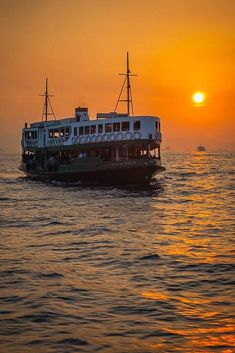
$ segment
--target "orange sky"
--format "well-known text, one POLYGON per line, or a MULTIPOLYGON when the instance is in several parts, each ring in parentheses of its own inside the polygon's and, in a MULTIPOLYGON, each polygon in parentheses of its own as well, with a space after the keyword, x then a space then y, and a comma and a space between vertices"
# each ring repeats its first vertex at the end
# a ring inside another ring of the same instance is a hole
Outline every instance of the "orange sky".
POLYGON ((129 50, 132 71, 140 76, 132 79, 132 87, 135 114, 156 115, 161 117, 164 137, 163 147, 170 146, 172 150, 193 150, 199 144, 205 145, 209 150, 222 149, 235 150, 234 134, 235 102, 235 0, 65 0, 0 0, 0 108, 1 134, 0 148, 10 152, 20 151, 21 129, 24 123, 40 120, 43 106, 42 98, 37 95, 43 93, 45 76, 49 78, 50 91, 56 95, 52 102, 57 117, 72 116, 75 106, 84 105, 88 106, 91 116, 95 117, 96 112, 113 111, 123 78, 116 74, 125 70, 125 52, 129 50), (195 107, 192 101, 192 94, 197 90, 205 92, 207 98, 203 107, 195 107))

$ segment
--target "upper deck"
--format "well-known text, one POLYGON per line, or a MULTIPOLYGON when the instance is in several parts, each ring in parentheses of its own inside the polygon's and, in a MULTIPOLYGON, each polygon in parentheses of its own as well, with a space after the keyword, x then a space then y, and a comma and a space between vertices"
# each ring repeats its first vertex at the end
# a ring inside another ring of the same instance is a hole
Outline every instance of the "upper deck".
POLYGON ((158 117, 150 116, 133 116, 133 109, 132 96, 130 84, 130 76, 132 76, 129 66, 129 55, 127 51, 127 66, 124 83, 122 86, 114 112, 110 113, 98 113, 96 120, 89 120, 88 108, 84 107, 75 108, 75 116, 56 120, 48 120, 48 115, 55 115, 51 106, 48 91, 48 81, 46 78, 46 88, 44 96, 45 100, 43 112, 44 121, 31 123, 29 128, 27 123, 22 134, 22 145, 23 149, 35 149, 54 148, 60 146, 66 148, 82 145, 111 143, 123 141, 151 141, 155 147, 159 147, 162 139, 161 133, 160 120, 158 117), (126 102, 126 114, 117 113, 117 107, 119 102, 126 102), (127 99, 122 100, 120 99, 126 82, 127 99), (51 114, 47 111, 51 107, 51 114))
POLYGON ((137 116, 131 117, 124 114, 117 114, 113 113, 105 114, 99 113, 96 120, 89 119, 87 108, 77 108, 75 111, 75 116, 57 120, 53 120, 31 123, 30 126, 23 129, 22 140, 22 147, 26 149, 29 148, 48 148, 62 145, 63 146, 73 146, 79 144, 88 144, 130 140, 155 140, 156 144, 160 145, 162 137, 161 132, 160 120, 158 117, 150 116, 137 116))

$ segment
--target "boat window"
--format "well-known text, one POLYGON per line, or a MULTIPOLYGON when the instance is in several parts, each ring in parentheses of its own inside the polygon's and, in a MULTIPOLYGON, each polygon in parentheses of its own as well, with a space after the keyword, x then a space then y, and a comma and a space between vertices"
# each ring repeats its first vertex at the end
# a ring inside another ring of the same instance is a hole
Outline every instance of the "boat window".
POLYGON ((98 133, 103 133, 103 124, 98 124, 98 133))
POLYGON ((157 120, 156 123, 156 130, 159 131, 159 125, 157 120))
POLYGON ((90 134, 90 126, 85 126, 85 135, 90 134))
POLYGON ((74 136, 77 136, 77 127, 74 127, 74 136))
POLYGON ((105 131, 106 133, 111 132, 112 132, 112 124, 110 123, 106 123, 105 126, 105 131))
POLYGON ((122 121, 121 126, 122 131, 129 131, 129 122, 123 122, 122 121))
POLYGON ((91 125, 91 134, 95 134, 96 132, 96 125, 91 125))
POLYGON ((120 123, 118 122, 114 123, 113 124, 113 132, 119 132, 120 130, 120 123))
POLYGON ((49 129, 48 132, 48 136, 49 138, 53 138, 53 129, 49 129))
POLYGON ((139 121, 134 121, 134 130, 140 130, 141 128, 141 121, 137 120, 139 121))
POLYGON ((61 128, 60 131, 60 137, 64 137, 65 133, 65 129, 63 128, 61 128))
POLYGON ((79 135, 84 135, 84 128, 85 127, 81 126, 79 128, 79 135))
POLYGON ((54 134, 53 134, 55 138, 58 138, 59 136, 59 130, 58 129, 54 129, 54 134))
POLYGON ((70 134, 70 127, 66 127, 65 130, 65 135, 67 138, 70 134))
POLYGON ((37 139, 37 131, 26 131, 25 134, 25 138, 28 139, 37 139))

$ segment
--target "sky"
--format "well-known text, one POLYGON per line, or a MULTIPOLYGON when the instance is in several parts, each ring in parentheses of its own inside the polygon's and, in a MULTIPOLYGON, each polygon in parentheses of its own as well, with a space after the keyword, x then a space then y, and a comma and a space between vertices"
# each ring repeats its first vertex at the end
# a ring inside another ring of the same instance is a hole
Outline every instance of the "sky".
POLYGON ((126 70, 126 52, 129 51, 131 71, 139 76, 131 79, 135 115, 153 115, 161 118, 163 137, 163 149, 169 146, 172 151, 193 151, 200 143, 210 150, 235 150, 235 64, 235 0, 34 0, 0 0, 0 113, 1 133, 0 148, 6 152, 20 152, 21 130, 26 122, 40 121, 43 107, 43 98, 38 95, 44 92, 45 77, 48 77, 50 93, 56 95, 51 100, 57 118, 73 115, 75 106, 88 106, 91 118, 95 118, 97 112, 113 112, 122 83, 123 77, 117 74, 126 70), (198 91, 205 92, 205 101, 200 105, 195 104, 191 96, 198 91))

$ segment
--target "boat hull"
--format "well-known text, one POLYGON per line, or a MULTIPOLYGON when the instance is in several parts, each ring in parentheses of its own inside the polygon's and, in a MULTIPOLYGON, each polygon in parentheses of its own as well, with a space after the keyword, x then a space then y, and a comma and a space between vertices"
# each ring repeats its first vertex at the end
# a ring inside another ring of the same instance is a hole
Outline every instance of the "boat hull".
POLYGON ((35 180, 50 181, 58 181, 68 183, 80 182, 85 183, 99 183, 109 185, 114 185, 149 184, 155 175, 165 170, 165 168, 161 165, 160 160, 154 159, 147 160, 136 160, 116 162, 112 161, 98 164, 91 163, 86 165, 82 160, 81 163, 60 166, 57 170, 53 171, 37 170, 27 170, 26 165, 21 165, 20 169, 25 172, 28 178, 35 180))

